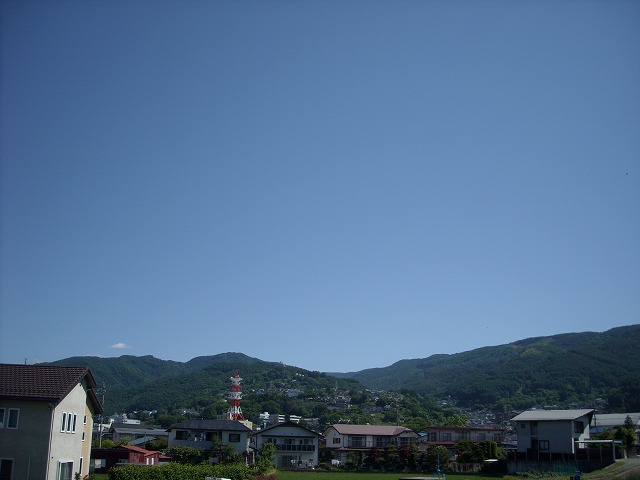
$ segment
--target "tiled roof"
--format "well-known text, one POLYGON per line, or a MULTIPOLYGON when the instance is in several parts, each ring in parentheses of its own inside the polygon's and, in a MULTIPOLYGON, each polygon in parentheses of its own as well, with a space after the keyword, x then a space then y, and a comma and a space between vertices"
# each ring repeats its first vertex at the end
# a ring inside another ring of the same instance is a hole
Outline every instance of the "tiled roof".
POLYGON ((322 435, 318 433, 294 422, 288 421, 283 422, 269 426, 258 431, 253 434, 261 434, 263 433, 279 427, 291 427, 296 428, 307 431, 312 434, 318 436, 322 435))
POLYGON ((369 425, 333 424, 335 425, 331 425, 339 434, 346 435, 360 435, 383 436, 397 436, 405 432, 411 432, 411 430, 402 426, 391 426, 369 425))
POLYGON ((96 405, 98 412, 103 410, 93 391, 96 385, 93 375, 88 367, 80 367, 40 365, 0 364, 0 398, 4 399, 29 400, 58 402, 65 398, 77 384, 84 379, 87 384, 91 399, 96 405))
POLYGON ((246 431, 251 432, 251 429, 239 422, 234 420, 217 420, 195 419, 189 419, 191 420, 186 420, 176 425, 172 425, 169 430, 178 429, 197 430, 220 431, 246 431))
POLYGON ((584 416, 588 416, 590 420, 595 410, 589 409, 580 409, 578 410, 531 410, 523 412, 511 419, 513 421, 548 421, 571 420, 584 416))

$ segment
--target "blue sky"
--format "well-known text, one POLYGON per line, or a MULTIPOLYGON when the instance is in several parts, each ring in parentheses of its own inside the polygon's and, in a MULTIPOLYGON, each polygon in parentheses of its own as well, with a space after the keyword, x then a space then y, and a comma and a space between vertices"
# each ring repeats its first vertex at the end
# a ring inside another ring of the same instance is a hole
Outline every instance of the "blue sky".
POLYGON ((640 323, 640 2, 634 1, 130 1, 3 1, 0 5, 0 214, 0 361, 13 363, 51 361, 78 355, 149 355, 183 362, 197 356, 233 352, 319 371, 354 371, 439 353, 454 353, 535 336, 604 329, 640 323))

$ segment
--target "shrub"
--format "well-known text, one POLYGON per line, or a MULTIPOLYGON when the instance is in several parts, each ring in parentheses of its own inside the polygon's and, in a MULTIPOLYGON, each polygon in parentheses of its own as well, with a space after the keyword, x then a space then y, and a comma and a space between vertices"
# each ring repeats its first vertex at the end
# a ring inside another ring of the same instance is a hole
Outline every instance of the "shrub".
POLYGON ((218 477, 229 478, 232 480, 251 480, 253 476, 253 472, 248 466, 237 464, 227 464, 211 465, 207 464, 193 465, 184 465, 171 462, 165 465, 150 466, 126 465, 114 468, 109 471, 109 480, 202 480, 206 477, 218 477))

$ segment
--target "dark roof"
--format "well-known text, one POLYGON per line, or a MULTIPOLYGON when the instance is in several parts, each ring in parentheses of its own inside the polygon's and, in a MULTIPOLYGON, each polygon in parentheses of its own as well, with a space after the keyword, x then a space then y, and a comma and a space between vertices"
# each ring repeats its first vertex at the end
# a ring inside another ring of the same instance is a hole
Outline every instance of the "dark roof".
POLYGON ((574 420, 580 417, 587 416, 590 422, 594 413, 594 409, 580 409, 576 410, 531 410, 523 412, 511 419, 513 421, 561 421, 574 420))
POLYGON ((0 364, 0 398, 4 399, 58 402, 65 398, 77 384, 85 380, 89 396, 98 413, 102 412, 102 407, 95 394, 96 381, 88 367, 79 367, 44 365, 0 364))
POLYGON ((110 431, 114 431, 118 433, 128 432, 132 433, 133 432, 141 433, 150 432, 166 432, 166 429, 159 425, 134 424, 118 423, 112 423, 110 426, 110 431))
POLYGON ((251 432, 250 428, 238 421, 232 420, 217 420, 195 419, 189 419, 170 427, 169 430, 178 429, 197 430, 220 431, 246 431, 251 432))
POLYGON ((332 424, 328 428, 334 428, 339 434, 346 435, 362 435, 385 436, 397 436, 406 432, 412 432, 411 429, 401 426, 370 425, 335 424, 332 424))
POLYGON ((319 437, 322 436, 321 434, 291 421, 286 421, 273 425, 269 426, 258 431, 253 434, 261 434, 275 428, 280 427, 294 427, 308 431, 310 433, 315 435, 319 437))

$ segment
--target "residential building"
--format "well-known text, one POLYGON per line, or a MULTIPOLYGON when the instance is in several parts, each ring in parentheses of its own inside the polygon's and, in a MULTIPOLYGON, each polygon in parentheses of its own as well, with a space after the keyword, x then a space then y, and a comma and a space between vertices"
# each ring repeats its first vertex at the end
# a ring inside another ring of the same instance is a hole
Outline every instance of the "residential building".
POLYGON ((161 453, 157 451, 150 451, 136 446, 128 445, 111 448, 93 448, 91 454, 92 465, 96 473, 107 473, 113 467, 129 464, 153 466, 160 464, 161 453))
POLYGON ((390 445, 394 445, 399 448, 405 447, 410 447, 416 445, 417 434, 408 428, 399 426, 360 425, 342 424, 334 424, 325 429, 324 434, 326 441, 326 449, 330 454, 332 460, 336 460, 342 462, 346 462, 348 453, 354 451, 360 451, 365 452, 372 448, 385 448, 390 445))
POLYGON ((214 439, 220 440, 224 443, 232 446, 235 452, 243 455, 247 455, 249 450, 249 437, 251 433, 251 429, 239 421, 231 420, 216 420, 190 419, 170 427, 168 441, 169 448, 177 445, 202 449, 207 450, 213 446, 214 439))
POLYGON ((270 443, 275 445, 276 449, 274 464, 277 468, 314 468, 318 463, 319 442, 320 434, 304 427, 293 421, 287 421, 263 429, 256 432, 252 435, 251 446, 256 452, 260 451, 263 445, 270 443))
POLYGON ((108 434, 103 436, 103 438, 109 438, 116 442, 123 440, 127 440, 131 444, 135 444, 136 441, 144 438, 147 441, 162 439, 168 440, 169 436, 169 432, 165 429, 158 425, 147 425, 128 423, 112 423, 109 427, 108 434))
POLYGON ((490 441, 502 444, 504 440, 504 429, 500 428, 465 427, 445 426, 430 426, 420 436, 418 440, 418 445, 420 450, 425 450, 429 447, 434 446, 443 446, 449 449, 453 455, 457 443, 465 440, 476 443, 484 441, 490 441))
POLYGON ((594 409, 577 409, 573 410, 527 410, 511 419, 517 432, 517 451, 510 455, 507 466, 509 473, 533 470, 544 471, 552 468, 556 472, 564 471, 571 472, 578 464, 581 471, 587 472, 604 467, 616 460, 615 444, 621 444, 620 440, 591 440, 590 429, 594 415, 594 409))
POLYGON ((592 434, 600 433, 606 430, 613 429, 624 426, 628 416, 631 420, 637 434, 640 434, 640 413, 634 413, 599 414, 595 414, 590 429, 590 433, 592 434))
POLYGON ((535 456, 540 453, 565 454, 572 454, 576 452, 576 443, 582 449, 584 444, 579 443, 590 439, 590 432, 589 427, 594 413, 593 409, 583 409, 579 410, 534 410, 526 411, 516 416, 512 420, 516 426, 518 443, 517 451, 535 456))
POLYGON ((0 364, 0 467, 0 478, 4 480, 71 480, 77 472, 82 476, 89 474, 89 465, 93 416, 102 412, 102 407, 95 393, 96 381, 88 367, 0 364))

